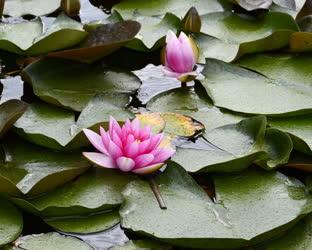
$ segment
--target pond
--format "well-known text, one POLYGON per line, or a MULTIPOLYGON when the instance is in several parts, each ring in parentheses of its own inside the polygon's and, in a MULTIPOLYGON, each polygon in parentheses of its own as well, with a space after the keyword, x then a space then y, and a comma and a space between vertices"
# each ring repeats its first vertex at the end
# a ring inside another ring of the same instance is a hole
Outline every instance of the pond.
POLYGON ((312 2, 301 0, 192 0, 188 1, 178 0, 79 0, 6 0, 0 2, 2 17, 0 26, 0 249, 35 249, 78 249, 114 250, 125 249, 224 249, 285 250, 311 249, 312 211, 312 56, 312 2))

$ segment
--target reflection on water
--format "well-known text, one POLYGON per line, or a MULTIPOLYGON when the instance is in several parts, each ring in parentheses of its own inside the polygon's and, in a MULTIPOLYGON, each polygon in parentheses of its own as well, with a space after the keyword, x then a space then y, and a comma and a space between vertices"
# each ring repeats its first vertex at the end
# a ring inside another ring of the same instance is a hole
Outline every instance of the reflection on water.
POLYGON ((102 232, 91 234, 86 235, 76 234, 65 234, 68 235, 73 236, 79 238, 87 243, 93 247, 97 250, 106 250, 112 247, 112 246, 121 245, 125 244, 129 239, 121 228, 119 224, 112 228, 102 232))

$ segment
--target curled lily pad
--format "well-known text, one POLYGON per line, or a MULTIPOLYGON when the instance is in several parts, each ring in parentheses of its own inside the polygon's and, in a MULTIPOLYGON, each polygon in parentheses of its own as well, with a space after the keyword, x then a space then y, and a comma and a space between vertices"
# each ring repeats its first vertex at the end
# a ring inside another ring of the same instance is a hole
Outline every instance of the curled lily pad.
POLYGON ((121 21, 116 23, 99 25, 95 29, 91 31, 89 35, 82 45, 81 47, 50 53, 48 56, 75 60, 90 63, 95 61, 107 55, 112 53, 121 47, 125 45, 134 38, 135 35, 139 32, 141 24, 135 21, 128 20, 126 21, 121 21))
POLYGON ((27 104, 21 101, 17 100, 10 100, 0 105, 0 139, 7 132, 16 121, 20 117, 21 117, 27 108, 27 104))
POLYGON ((9 202, 1 198, 0 201, 0 246, 2 246, 11 242, 15 240, 20 234, 22 230, 23 226, 23 219, 21 213, 9 202))
POLYGON ((263 18, 259 20, 252 16, 247 16, 235 14, 228 12, 219 12, 205 15, 201 17, 203 25, 200 33, 194 36, 200 48, 200 62, 205 63, 204 58, 215 58, 229 62, 243 55, 257 52, 274 50, 288 45, 291 34, 299 30, 293 18, 287 14, 282 13, 270 12, 266 13, 263 18))
POLYGON ((22 73, 23 77, 29 82, 31 83, 35 94, 46 102, 54 104, 78 111, 82 111, 89 101, 97 94, 111 94, 112 96, 118 94, 132 94, 139 88, 140 84, 139 80, 131 73, 120 70, 108 69, 101 67, 101 65, 94 66, 66 60, 61 60, 54 58, 45 58, 47 59, 40 60, 26 67, 22 73), (50 77, 52 73, 54 77, 50 77))
POLYGON ((5 162, 0 165, 0 175, 4 177, 16 185, 16 187, 20 190, 20 194, 35 195, 45 192, 65 183, 79 175, 88 169, 89 163, 83 159, 80 153, 64 153, 47 150, 25 142, 20 139, 11 136, 9 140, 7 140, 2 144, 5 152, 5 162))
POLYGON ((98 131, 100 126, 107 127, 110 116, 113 115, 119 121, 124 121, 133 117, 133 115, 130 111, 126 110, 126 106, 128 103, 130 98, 128 94, 116 94, 98 95, 91 99, 79 116, 77 121, 75 121, 75 114, 71 111, 62 109, 58 107, 52 106, 42 102, 37 102, 29 105, 25 113, 18 119, 14 125, 14 131, 27 140, 36 144, 53 149, 66 150, 77 148, 88 145, 90 145, 82 131, 85 128, 90 128, 98 131))
POLYGON ((293 180, 277 172, 269 172, 261 170, 250 169, 243 172, 231 175, 217 175, 213 177, 216 195, 214 203, 208 196, 203 189, 178 165, 173 164, 168 167, 163 175, 159 175, 156 180, 167 207, 167 210, 160 210, 147 182, 139 180, 129 183, 124 192, 125 202, 120 212, 122 218, 121 223, 123 227, 129 230, 156 238, 169 243, 183 247, 204 248, 208 245, 212 248, 237 248, 257 243, 261 241, 276 237, 281 231, 289 228, 304 215, 311 210, 309 203, 311 197, 306 194, 303 184, 297 180, 293 180))
POLYGON ((20 54, 35 55, 43 54, 48 52, 62 49, 73 46, 81 42, 87 34, 83 29, 81 24, 66 16, 61 13, 55 20, 48 30, 44 31, 42 20, 39 18, 32 21, 17 23, 1 23, 0 42, 0 48, 7 51, 20 54), (65 42, 63 38, 65 34, 68 38, 65 42))

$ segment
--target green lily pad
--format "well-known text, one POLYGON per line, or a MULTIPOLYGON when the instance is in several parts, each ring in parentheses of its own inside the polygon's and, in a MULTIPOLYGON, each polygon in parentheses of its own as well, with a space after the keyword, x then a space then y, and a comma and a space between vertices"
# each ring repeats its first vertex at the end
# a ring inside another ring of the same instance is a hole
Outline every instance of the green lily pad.
POLYGON ((22 231, 23 225, 23 219, 21 213, 10 203, 2 198, 0 200, 0 246, 2 246, 9 243, 13 241, 19 236, 22 231))
POLYGON ((82 157, 80 153, 65 153, 52 151, 26 143, 20 139, 14 138, 11 134, 10 138, 3 142, 3 147, 5 151, 5 157, 6 161, 0 166, 0 175, 4 177, 16 185, 22 194, 33 195, 39 194, 48 191, 73 179, 77 176, 86 171, 90 164, 82 157))
POLYGON ((4 136, 4 135, 18 119, 24 113, 27 108, 27 104, 21 101, 17 100, 10 100, 0 105, 0 138, 4 136))
POLYGON ((220 126, 221 126, 238 122, 244 118, 242 115, 234 114, 217 108, 213 106, 209 100, 209 97, 205 93, 201 86, 198 89, 195 85, 195 89, 191 87, 189 88, 180 88, 171 90, 158 95, 151 99, 147 104, 147 109, 156 112, 170 112, 179 113, 187 115, 200 122, 205 125, 205 130, 208 131, 220 126))
POLYGON ((283 114, 301 114, 311 112, 312 108, 312 89, 305 85, 296 82, 277 80, 263 76, 252 71, 245 69, 216 60, 207 58, 205 67, 202 73, 207 77, 201 82, 216 106, 229 109, 233 111, 254 114, 280 115, 283 114))
POLYGON ((4 10, 4 14, 7 15, 16 17, 25 15, 29 14, 35 16, 39 16, 48 14, 53 12, 59 8, 61 0, 51 0, 47 1, 35 0, 28 1, 20 0, 7 0, 5 1, 4 10))
POLYGON ((0 41, 0 48, 7 51, 20 54, 35 55, 43 54, 48 52, 62 49, 73 46, 81 42, 86 37, 87 33, 83 30, 83 26, 79 23, 63 14, 61 14, 56 19, 51 26, 44 33, 42 20, 39 18, 33 21, 17 23, 7 23, 1 24, 0 41), (67 39, 63 39, 66 34, 67 39))
POLYGON ((296 8, 296 0, 262 0, 258 1, 250 0, 232 0, 242 7, 247 10, 250 11, 258 9, 268 9, 273 3, 281 7, 286 8, 291 10, 295 10, 296 8))
POLYGON ((70 250, 93 250, 93 248, 86 243, 74 237, 69 236, 65 236, 57 233, 52 232, 50 233, 24 236, 20 238, 15 242, 13 246, 6 247, 6 250, 17 250, 22 249, 41 250, 44 245, 44 249, 49 250, 63 249, 70 250))
POLYGON ((297 249, 307 250, 312 248, 312 219, 311 215, 309 215, 306 217, 283 236, 266 244, 259 247, 259 249, 268 250, 285 250, 283 249, 292 250, 299 250, 297 249))
POLYGON ((133 240, 129 241, 124 245, 122 246, 115 246, 111 248, 108 249, 111 250, 135 250, 139 249, 150 250, 171 250, 172 248, 172 247, 163 243, 158 242, 153 240, 133 240))
POLYGON ((222 5, 219 1, 215 0, 211 0, 208 2, 204 0, 191 0, 186 2, 182 0, 152 0, 148 2, 141 0, 125 0, 120 3, 116 4, 112 9, 117 11, 121 14, 123 18, 132 18, 135 13, 139 13, 141 15, 149 16, 164 15, 168 12, 172 13, 179 17, 183 17, 186 13, 191 7, 195 7, 198 11, 200 15, 201 15, 213 12, 223 11, 226 6, 222 5))
POLYGON ((289 133, 292 139, 294 144, 294 148, 300 151, 308 154, 312 154, 312 137, 311 133, 312 127, 312 116, 310 113, 309 115, 280 118, 276 118, 272 119, 269 120, 269 124, 273 127, 277 128, 282 131, 289 133))
POLYGON ((105 69, 100 66, 88 65, 77 62, 48 58, 46 59, 40 60, 26 67, 22 73, 24 78, 28 80, 32 85, 35 94, 46 102, 61 106, 78 111, 82 111, 89 101, 97 94, 110 94, 115 95, 121 93, 128 94, 132 94, 139 88, 140 84, 139 80, 132 74, 118 70, 113 70, 105 69))
POLYGON ((85 128, 90 128, 98 131, 100 126, 108 127, 109 119, 111 115, 119 121, 124 121, 133 117, 133 114, 125 109, 126 106, 130 98, 128 94, 115 94, 113 95, 98 95, 91 99, 87 106, 81 113, 76 123, 74 112, 66 110, 40 102, 37 102, 29 105, 27 110, 22 116, 14 125, 14 131, 22 137, 29 141, 42 146, 54 149, 67 150, 84 146, 89 145, 89 143, 82 131, 85 128))
POLYGON ((119 215, 117 211, 112 211, 112 212, 93 214, 86 216, 73 217, 65 218, 59 218, 45 219, 45 222, 57 230, 63 232, 70 233, 87 234, 94 233, 106 230, 114 226, 119 223, 119 215))
POLYGON ((291 35, 289 43, 290 43, 290 50, 293 52, 311 52, 312 50, 312 36, 310 32, 296 32, 291 35))
POLYGON ((205 15, 201 17, 203 25, 202 24, 201 34, 195 34, 195 39, 199 45, 200 53, 199 62, 204 63, 204 58, 214 58, 228 62, 229 62, 243 55, 257 52, 274 50, 288 45, 291 34, 299 30, 296 23, 288 14, 273 12, 269 12, 260 20, 250 16, 246 16, 230 13, 232 12, 219 12, 205 15))
POLYGON ((306 206, 310 199, 305 192, 304 186, 296 180, 291 179, 278 172, 269 172, 261 170, 250 169, 240 173, 229 175, 217 175, 213 177, 215 185, 216 198, 214 203, 201 188, 179 165, 170 164, 164 173, 155 178, 167 207, 167 210, 161 210, 147 182, 139 180, 129 183, 123 193, 125 197, 125 203, 120 211, 122 227, 132 231, 153 237, 169 243, 183 247, 202 248, 230 248, 241 247, 257 243, 277 236, 282 231, 290 227, 309 210, 306 206))
POLYGON ((265 153, 262 149, 266 124, 266 120, 265 117, 260 116, 243 120, 239 123, 222 126, 207 132, 204 136, 210 144, 204 143, 205 148, 201 149, 192 148, 192 144, 186 144, 186 146, 178 149, 177 153, 173 156, 171 160, 179 164, 189 172, 196 172, 200 171, 205 172, 226 172, 239 171, 246 168, 258 159, 262 159, 265 158, 265 153))
POLYGON ((171 13, 167 13, 163 18, 159 17, 151 16, 134 16, 136 21, 142 24, 142 28, 136 36, 135 39, 129 42, 126 47, 132 49, 145 52, 150 50, 154 50, 162 46, 164 42, 164 38, 169 30, 176 32, 180 29, 181 23, 180 19, 176 16, 171 13))
POLYGON ((121 192, 127 183, 135 179, 133 176, 121 173, 114 170, 100 169, 95 169, 81 176, 76 180, 54 190, 44 195, 34 199, 28 200, 14 199, 15 203, 32 213, 38 214, 42 217, 46 218, 68 216, 89 215, 97 212, 110 211, 114 208, 118 207, 123 202, 123 198, 121 192))
POLYGON ((72 49, 55 52, 50 53, 48 56, 75 60, 90 63, 95 61, 107 55, 112 53, 120 48, 126 44, 133 39, 140 29, 140 23, 130 20, 109 24, 105 24, 97 26, 98 27, 91 31, 88 37, 81 47, 76 48, 72 49))

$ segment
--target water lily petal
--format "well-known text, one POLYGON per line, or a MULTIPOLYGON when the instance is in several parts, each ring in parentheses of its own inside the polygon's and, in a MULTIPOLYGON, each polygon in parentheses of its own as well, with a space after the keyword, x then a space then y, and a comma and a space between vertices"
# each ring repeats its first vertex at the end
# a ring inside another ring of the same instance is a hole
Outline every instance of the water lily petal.
POLYGON ((110 141, 109 143, 108 150, 109 154, 113 160, 114 159, 115 159, 119 157, 123 154, 122 150, 112 141, 110 141))
POLYGON ((138 155, 139 151, 139 146, 138 142, 134 141, 133 143, 129 144, 128 143, 124 149, 124 153, 127 157, 134 158, 138 155))
POLYGON ((166 45, 166 66, 170 68, 174 71, 177 72, 182 73, 186 71, 183 62, 183 57, 181 49, 181 44, 177 37, 172 35, 172 31, 169 31, 167 35, 170 37, 165 39, 168 41, 166 45))
POLYGON ((145 167, 149 165, 150 165, 150 164, 154 159, 154 155, 152 154, 144 154, 137 156, 135 159, 135 169, 145 167))
POLYGON ((100 153, 92 152, 83 152, 82 155, 92 162, 97 165, 102 167, 109 168, 116 168, 116 166, 113 160, 108 156, 100 153))
POLYGON ((114 130, 118 135, 121 135, 121 128, 117 121, 111 116, 110 115, 109 125, 109 129, 110 135, 112 138, 112 134, 114 130))
POLYGON ((83 129, 84 134, 85 134, 90 142, 96 149, 102 153, 106 154, 107 155, 108 153, 103 143, 101 136, 93 131, 89 129, 83 129))
POLYGON ((145 167, 132 170, 133 173, 140 174, 149 174, 154 172, 161 168, 164 164, 162 163, 157 163, 159 164, 155 164, 149 165, 145 167))
POLYGON ((135 164, 135 161, 134 163, 133 159, 127 157, 121 156, 123 157, 119 157, 116 161, 116 163, 119 169, 125 172, 129 172, 130 171, 134 168, 135 164))
POLYGON ((196 63, 196 61, 193 49, 189 39, 184 32, 181 32, 178 38, 181 44, 182 58, 183 63, 185 68, 184 69, 185 71, 183 72, 189 72, 193 70, 196 63))
POLYGON ((170 148, 160 148, 156 150, 155 149, 154 156, 154 161, 152 163, 154 164, 166 161, 168 159, 173 155, 174 155, 176 151, 174 149, 170 148))
POLYGON ((100 133, 102 141, 106 149, 108 149, 109 143, 111 139, 108 133, 101 127, 100 128, 100 133))

